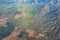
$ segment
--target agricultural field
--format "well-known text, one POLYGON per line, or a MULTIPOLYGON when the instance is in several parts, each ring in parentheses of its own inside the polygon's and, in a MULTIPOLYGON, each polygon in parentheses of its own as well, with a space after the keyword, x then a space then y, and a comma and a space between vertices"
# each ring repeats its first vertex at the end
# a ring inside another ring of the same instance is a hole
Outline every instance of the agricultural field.
POLYGON ((0 40, 60 40, 60 0, 0 0, 0 40))

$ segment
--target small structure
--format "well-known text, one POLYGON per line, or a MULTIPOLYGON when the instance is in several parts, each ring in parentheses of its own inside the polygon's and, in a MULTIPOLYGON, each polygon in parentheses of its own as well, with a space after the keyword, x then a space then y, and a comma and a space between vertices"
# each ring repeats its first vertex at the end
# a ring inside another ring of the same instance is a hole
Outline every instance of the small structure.
POLYGON ((39 35, 38 33, 38 36, 43 37, 45 37, 45 35, 40 33, 39 35))
POLYGON ((0 26, 4 26, 6 24, 7 20, 7 18, 3 17, 0 16, 0 26))
POLYGON ((27 29, 26 32, 27 32, 29 37, 35 37, 37 33, 33 30, 29 29, 27 29))
POLYGON ((20 14, 16 14, 14 18, 16 19, 20 18, 20 14))

